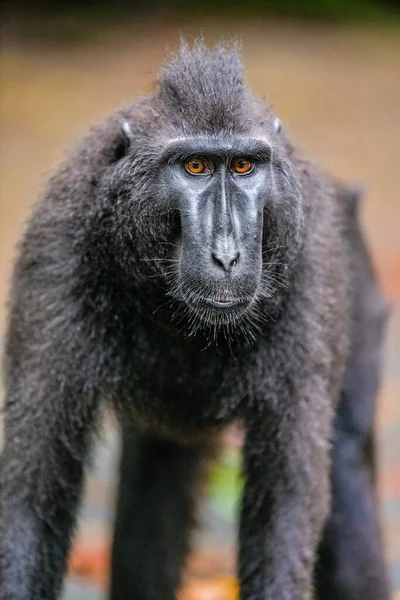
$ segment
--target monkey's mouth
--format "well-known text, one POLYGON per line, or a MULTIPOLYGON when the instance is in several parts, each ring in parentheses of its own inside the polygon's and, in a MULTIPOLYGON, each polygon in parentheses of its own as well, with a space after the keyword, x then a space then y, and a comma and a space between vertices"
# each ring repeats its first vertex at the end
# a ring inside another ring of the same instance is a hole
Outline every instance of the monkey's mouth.
POLYGON ((200 304, 211 306, 218 309, 225 309, 248 305, 252 299, 246 298, 237 298, 230 296, 223 296, 213 297, 205 296, 192 292, 191 292, 186 299, 190 302, 197 305, 202 305, 200 304))

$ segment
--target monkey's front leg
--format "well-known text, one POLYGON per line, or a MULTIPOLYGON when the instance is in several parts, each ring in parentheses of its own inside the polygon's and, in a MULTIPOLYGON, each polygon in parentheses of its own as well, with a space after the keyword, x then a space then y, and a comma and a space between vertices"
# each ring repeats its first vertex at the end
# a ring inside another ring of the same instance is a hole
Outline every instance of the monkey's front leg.
MULTIPOLYGON (((326 417, 319 409, 313 415, 311 402, 297 397, 289 410, 282 408, 282 414, 259 414, 248 423, 244 455, 245 486, 241 512, 239 561, 240 595, 241 600, 311 600, 313 596, 313 571, 317 546, 328 511, 329 493, 327 428, 323 422, 326 417)), ((329 407, 324 412, 329 413, 329 407)))

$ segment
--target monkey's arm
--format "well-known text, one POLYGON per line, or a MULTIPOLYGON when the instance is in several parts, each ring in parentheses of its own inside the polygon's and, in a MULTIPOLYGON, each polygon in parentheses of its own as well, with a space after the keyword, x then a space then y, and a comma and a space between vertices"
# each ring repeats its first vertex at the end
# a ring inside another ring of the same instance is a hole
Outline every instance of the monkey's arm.
MULTIPOLYGON (((328 458, 327 440, 319 439, 319 434, 312 430, 304 411, 303 416, 295 413, 286 417, 286 422, 278 423, 274 418, 260 414, 257 421, 249 424, 246 438, 244 463, 245 487, 241 513, 239 563, 239 571, 242 599, 267 600, 311 600, 313 569, 319 534, 328 512, 329 499, 327 462, 328 458)), ((297 401, 307 404, 308 398, 298 396, 297 401)))
POLYGON ((241 598, 259 600, 311 600, 313 596, 313 570, 320 533, 329 510, 329 440, 334 404, 339 391, 337 377, 340 381, 340 361, 346 353, 338 341, 334 352, 326 339, 330 335, 318 335, 317 320, 309 316, 313 312, 301 311, 305 315, 302 324, 293 311, 282 325, 277 325, 275 332, 278 341, 265 356, 265 372, 259 379, 265 382, 265 389, 255 389, 259 400, 245 419, 247 428, 244 456, 245 487, 241 514, 239 568, 241 585, 241 598))
MULTIPOLYGON (((91 430, 97 417, 98 401, 97 380, 99 365, 88 352, 88 346, 79 333, 78 322, 60 323, 55 315, 48 321, 43 314, 38 317, 34 333, 23 318, 29 334, 19 330, 16 322, 11 327, 9 341, 7 379, 8 387, 5 405, 5 445, 0 462, 0 598, 10 600, 39 600, 56 598, 60 588, 83 480, 84 463, 88 450, 91 430), (73 344, 66 327, 70 327, 75 332, 73 344)), ((61 308, 58 319, 63 320, 61 308)))
POLYGON ((103 169, 112 159, 119 130, 105 127, 91 135, 50 180, 47 192, 34 214, 25 233, 14 277, 10 306, 10 321, 5 352, 6 369, 5 444, 0 463, 0 600, 49 600, 55 598, 60 588, 82 485, 84 463, 90 444, 90 434, 96 421, 101 380, 104 375, 107 353, 101 340, 106 337, 95 314, 100 301, 94 293, 89 274, 99 272, 91 258, 96 256, 96 248, 87 248, 88 220, 98 208, 97 184, 103 169))

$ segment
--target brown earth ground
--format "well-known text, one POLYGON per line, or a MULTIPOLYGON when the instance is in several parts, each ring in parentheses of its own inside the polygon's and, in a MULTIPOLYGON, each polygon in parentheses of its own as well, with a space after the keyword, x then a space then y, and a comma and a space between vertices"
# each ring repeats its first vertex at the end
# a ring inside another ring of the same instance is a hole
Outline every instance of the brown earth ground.
MULTIPOLYGON (((379 420, 381 430, 398 432, 382 445, 383 462, 388 461, 381 479, 381 496, 395 501, 395 516, 385 522, 388 557, 397 571, 400 557, 400 514, 398 505, 400 490, 400 407, 400 366, 399 362, 400 336, 399 304, 400 298, 400 203, 399 195, 400 91, 400 37, 398 29, 356 28, 251 20, 240 24, 212 21, 194 25, 182 23, 134 22, 96 32, 84 43, 60 47, 37 41, 28 45, 12 35, 4 40, 1 62, 0 241, 0 341, 5 325, 5 301, 15 243, 47 171, 56 165, 65 150, 86 128, 135 96, 148 93, 152 89, 158 68, 167 50, 175 47, 182 33, 190 40, 202 31, 208 42, 235 36, 242 38, 248 83, 257 95, 265 96, 275 108, 286 126, 309 155, 330 171, 348 181, 365 185, 368 192, 361 211, 384 288, 394 307, 384 389, 379 420)), ((228 579, 205 595, 204 583, 198 593, 193 587, 189 598, 233 598, 234 583, 228 579)))

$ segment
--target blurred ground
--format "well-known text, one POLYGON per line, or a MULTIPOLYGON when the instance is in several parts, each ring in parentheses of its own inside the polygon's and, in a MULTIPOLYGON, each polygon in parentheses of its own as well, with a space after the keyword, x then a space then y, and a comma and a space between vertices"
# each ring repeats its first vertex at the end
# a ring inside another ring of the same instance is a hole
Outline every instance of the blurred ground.
MULTIPOLYGON (((201 28, 208 42, 238 34, 243 40, 248 82, 257 94, 266 96, 278 111, 284 123, 309 155, 335 174, 349 181, 366 184, 367 194, 363 204, 363 218, 386 294, 393 306, 388 338, 384 378, 378 414, 380 475, 379 486, 387 556, 393 585, 400 592, 400 230, 399 166, 400 114, 400 37, 398 29, 319 26, 295 22, 249 20, 238 25, 233 22, 204 22, 201 28)), ((94 123, 131 98, 150 90, 166 51, 176 46, 179 32, 190 38, 199 34, 200 27, 170 21, 162 23, 146 21, 95 32, 89 41, 62 47, 37 42, 28 44, 12 36, 4 40, 1 60, 0 235, 0 339, 4 330, 6 289, 16 240, 46 172, 57 163, 63 151, 90 123, 94 123)), ((71 564, 74 575, 69 579, 65 596, 69 600, 103 599, 115 477, 117 438, 113 427, 107 426, 104 441, 99 446, 87 491, 87 500, 81 512, 81 526, 71 564)), ((232 522, 232 482, 237 466, 237 452, 232 448, 225 453, 225 461, 215 467, 213 484, 202 509, 204 528, 197 538, 197 551, 190 563, 192 585, 183 596, 184 600, 212 600, 233 598, 235 587, 232 579, 201 579, 206 575, 232 572, 234 561, 232 522)))

